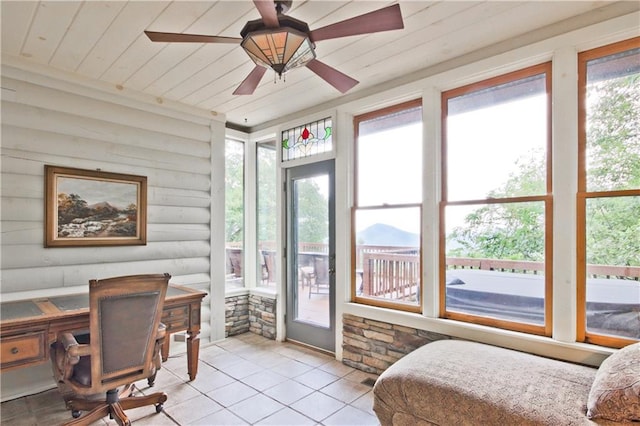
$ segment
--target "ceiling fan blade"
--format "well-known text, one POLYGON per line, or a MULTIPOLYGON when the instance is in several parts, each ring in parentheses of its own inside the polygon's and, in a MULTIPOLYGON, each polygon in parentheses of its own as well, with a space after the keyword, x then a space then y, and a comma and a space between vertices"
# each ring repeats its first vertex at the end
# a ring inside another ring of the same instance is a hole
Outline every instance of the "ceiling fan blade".
POLYGON ((274 1, 272 0, 253 0, 255 5, 261 16, 263 22, 267 28, 279 28, 279 21, 278 19, 274 1))
POLYGON ((360 82, 339 71, 313 58, 309 63, 305 64, 308 68, 335 88, 342 93, 345 93, 360 82))
POLYGON ((193 34, 171 33, 162 32, 144 31, 150 40, 156 42, 184 42, 207 43, 230 43, 239 44, 243 38, 202 35, 193 34))
POLYGON ((341 37, 365 34, 404 28, 400 7, 397 3, 390 6, 368 13, 323 27, 310 31, 310 37, 313 42, 341 37))
POLYGON ((254 68, 233 93, 235 95, 251 95, 255 90, 257 86, 261 80, 263 76, 266 71, 266 67, 258 66, 256 65, 254 68))

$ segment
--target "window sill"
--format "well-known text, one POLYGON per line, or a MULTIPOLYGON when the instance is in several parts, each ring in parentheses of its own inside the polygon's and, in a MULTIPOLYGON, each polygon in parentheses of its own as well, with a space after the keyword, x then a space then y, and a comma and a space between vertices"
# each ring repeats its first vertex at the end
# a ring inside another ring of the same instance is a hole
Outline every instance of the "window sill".
POLYGON ((346 313, 367 318, 422 330, 435 332, 459 338, 503 347, 539 355, 597 367, 608 356, 616 351, 616 349, 578 342, 565 342, 542 336, 534 335, 448 319, 424 317, 424 315, 353 303, 345 303, 343 313, 346 313))
POLYGON ((225 297, 233 297, 245 295, 249 294, 250 295, 254 295, 276 299, 277 297, 275 289, 265 288, 252 288, 250 289, 246 288, 233 288, 225 290, 225 297))

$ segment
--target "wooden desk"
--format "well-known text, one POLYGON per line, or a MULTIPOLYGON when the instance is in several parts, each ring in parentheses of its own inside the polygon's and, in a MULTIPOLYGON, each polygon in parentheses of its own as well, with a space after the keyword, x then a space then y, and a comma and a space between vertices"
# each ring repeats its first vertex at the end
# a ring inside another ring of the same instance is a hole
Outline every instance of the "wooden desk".
MULTIPOLYGON (((89 293, 30 299, 0 303, 0 371, 29 367, 49 360, 49 346, 56 340, 59 333, 89 330, 89 293)), ((166 325, 168 334, 183 331, 187 331, 187 366, 190 380, 194 380, 197 374, 199 350, 199 337, 201 317, 201 301, 207 293, 175 285, 169 285, 163 308, 162 322, 166 325)), ((163 361, 167 360, 169 352, 170 336, 166 337, 162 352, 163 361)))

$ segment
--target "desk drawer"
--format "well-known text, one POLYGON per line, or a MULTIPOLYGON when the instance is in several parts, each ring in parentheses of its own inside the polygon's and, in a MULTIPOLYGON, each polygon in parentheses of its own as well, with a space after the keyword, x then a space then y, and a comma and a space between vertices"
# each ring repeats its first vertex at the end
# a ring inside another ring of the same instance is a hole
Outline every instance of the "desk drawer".
POLYGON ((171 332, 184 330, 188 328, 189 323, 188 312, 188 307, 178 307, 170 309, 164 311, 162 317, 162 322, 167 328, 167 332, 171 333, 171 332))
POLYGON ((23 366, 32 363, 40 362, 46 360, 45 341, 45 332, 34 332, 8 337, 4 337, 0 339, 1 357, 0 369, 9 368, 15 366, 23 366))

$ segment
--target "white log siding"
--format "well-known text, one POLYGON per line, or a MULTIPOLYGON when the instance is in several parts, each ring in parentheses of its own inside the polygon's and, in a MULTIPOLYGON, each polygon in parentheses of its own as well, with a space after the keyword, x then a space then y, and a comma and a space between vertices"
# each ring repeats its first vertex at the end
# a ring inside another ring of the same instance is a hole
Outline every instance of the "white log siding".
MULTIPOLYGON (((61 294, 88 287, 89 279, 133 274, 169 272, 172 276, 171 282, 206 291, 208 295, 202 303, 201 345, 220 338, 224 328, 224 315, 211 315, 212 308, 224 310, 224 274, 211 260, 215 253, 224 253, 224 233, 212 231, 212 218, 222 215, 210 209, 224 209, 219 188, 211 183, 213 175, 218 174, 212 167, 212 156, 223 152, 217 144, 224 145, 224 117, 162 105, 156 99, 141 100, 123 96, 114 89, 102 89, 4 66, 2 84, 3 91, 0 177, 1 181, 1 259, 0 294, 3 300, 12 300, 22 296, 61 294), (44 248, 44 164, 147 176, 147 245, 141 246, 44 248), (212 327, 212 320, 223 322, 212 327)), ((2 373, 2 401, 54 387, 49 364, 2 373)), ((172 341, 171 354, 185 351, 184 343, 172 341)))

